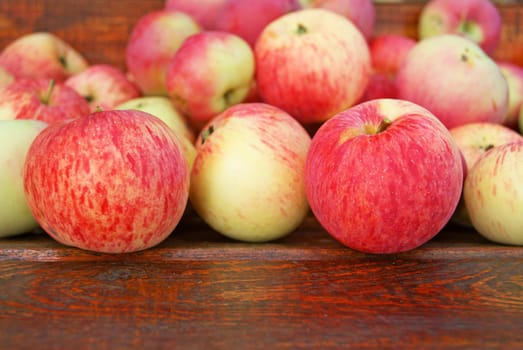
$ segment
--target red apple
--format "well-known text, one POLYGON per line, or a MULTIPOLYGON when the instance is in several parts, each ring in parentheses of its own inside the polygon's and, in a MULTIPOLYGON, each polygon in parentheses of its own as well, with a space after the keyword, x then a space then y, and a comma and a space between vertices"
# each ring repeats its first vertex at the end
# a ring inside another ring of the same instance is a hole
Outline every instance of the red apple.
POLYGON ((517 64, 505 61, 497 61, 498 65, 508 84, 508 91, 509 99, 507 112, 503 122, 504 125, 513 129, 518 130, 518 124, 519 116, 523 103, 523 67, 517 64))
POLYGON ((89 114, 90 108, 86 100, 74 90, 64 84, 47 79, 26 79, 17 79, 0 91, 0 120, 21 119, 31 119, 40 120, 48 123, 52 123, 63 120, 77 118, 89 114))
POLYGON ((305 8, 309 7, 322 8, 335 12, 344 16, 353 22, 367 40, 370 40, 373 34, 376 20, 376 11, 372 0, 299 0, 305 8))
POLYGON ((51 125, 36 137, 27 154, 24 172, 24 189, 31 211, 43 229, 52 237, 63 244, 97 252, 118 253, 137 251, 151 247, 163 241, 176 227, 186 206, 189 186, 188 169, 173 132, 159 119, 145 112, 116 110, 96 112, 86 117, 51 125))
POLYGON ((146 14, 140 18, 133 28, 127 43, 125 55, 127 68, 132 79, 145 95, 167 95, 165 77, 169 63, 172 57, 186 38, 202 30, 193 18, 182 12, 162 10, 157 10, 146 14))
POLYGON ((91 107, 91 111, 95 111, 97 108, 106 109, 112 109, 118 105, 127 101, 141 96, 141 93, 137 86, 127 78, 126 74, 117 67, 107 64, 97 64, 89 67, 84 71, 68 78, 65 82, 66 85, 72 88, 85 98, 91 107))
POLYGON ((231 107, 213 119, 203 128, 196 142, 198 152, 191 173, 190 202, 200 217, 215 230, 233 239, 252 242, 262 242, 278 239, 293 232, 309 212, 304 183, 304 168, 307 151, 310 144, 310 137, 302 126, 287 113, 276 107, 262 103, 243 103, 231 107))
POLYGON ((200 0, 196 1, 178 0, 165 0, 165 9, 176 11, 183 12, 191 16, 203 29, 210 30, 216 29, 216 23, 217 17, 227 0, 200 0))
POLYGON ((399 69, 405 60, 407 55, 416 44, 415 40, 403 35, 395 34, 382 34, 372 38, 369 42, 369 46, 373 71, 371 78, 363 96, 360 101, 362 102, 378 98, 397 98, 396 76, 399 69))
POLYGON ((269 23, 283 15, 301 8, 298 0, 227 0, 221 8, 216 20, 215 30, 226 31, 238 35, 253 47, 259 35, 262 31, 269 23))
POLYGON ((16 78, 42 78, 53 79, 57 81, 63 81, 70 76, 80 72, 87 68, 88 64, 83 56, 66 42, 59 37, 49 32, 34 32, 22 36, 11 42, 4 48, 0 54, 0 65, 10 72, 16 78))
POLYGON ((371 62, 367 43, 358 29, 345 17, 324 9, 303 9, 280 17, 267 26, 261 34, 254 49, 256 64, 256 81, 259 94, 263 101, 283 109, 302 123, 315 123, 325 121, 337 113, 353 105, 361 98, 368 83, 371 72, 371 62))
POLYGON ((500 123, 504 120, 508 106, 508 85, 496 62, 491 59, 482 49, 471 41, 456 35, 449 34, 436 36, 419 41, 409 52, 397 74, 397 81, 398 97, 418 104, 428 109, 435 115, 449 128, 473 122, 485 122, 500 123))
POLYGON ((447 129, 436 117, 427 110, 410 102, 396 99, 379 99, 360 104, 336 115, 324 123, 314 135, 307 158, 305 177, 307 195, 312 211, 322 226, 335 238, 345 245, 359 251, 373 253, 397 253, 417 248, 432 238, 447 224, 459 201, 463 178, 463 167, 460 152, 447 129))
POLYGON ((492 53, 499 43, 501 34, 502 21, 501 16, 497 8, 493 2, 489 0, 431 0, 426 3, 422 9, 419 19, 419 25, 418 32, 420 39, 423 39, 437 35, 446 34, 456 34, 464 37, 479 45, 488 54, 492 53))
POLYGON ((189 37, 181 46, 173 57, 167 71, 166 79, 168 93, 177 109, 183 113, 194 127, 199 130, 207 122, 230 106, 244 101, 251 89, 254 79, 254 57, 251 47, 242 39, 236 35, 230 33, 217 31, 205 31, 189 37))

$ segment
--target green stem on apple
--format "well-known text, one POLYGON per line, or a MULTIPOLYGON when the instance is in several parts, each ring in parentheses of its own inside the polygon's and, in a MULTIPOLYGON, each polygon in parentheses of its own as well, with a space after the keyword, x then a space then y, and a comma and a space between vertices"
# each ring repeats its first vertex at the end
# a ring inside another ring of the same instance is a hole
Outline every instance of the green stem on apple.
POLYGON ((365 132, 370 135, 378 134, 384 131, 391 125, 392 121, 388 118, 383 118, 377 127, 373 125, 367 124, 364 126, 365 132))
POLYGON ((42 103, 46 105, 49 105, 50 100, 55 84, 55 80, 53 79, 51 79, 49 83, 49 84, 48 88, 46 92, 43 96, 41 100, 42 103))
POLYGON ((296 28, 296 33, 299 35, 305 34, 309 31, 308 30, 303 24, 299 23, 297 29, 296 28))
POLYGON ((208 128, 202 131, 201 139, 201 143, 204 144, 207 139, 214 131, 214 126, 212 125, 211 124, 208 128))

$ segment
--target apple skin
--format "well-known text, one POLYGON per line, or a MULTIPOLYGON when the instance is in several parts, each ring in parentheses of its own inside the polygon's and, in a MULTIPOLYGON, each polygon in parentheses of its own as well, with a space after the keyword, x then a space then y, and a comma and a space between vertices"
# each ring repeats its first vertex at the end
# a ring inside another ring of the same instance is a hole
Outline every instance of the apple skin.
POLYGON ((189 37, 180 47, 172 59, 168 68, 166 79, 168 93, 177 109, 183 113, 194 128, 198 130, 212 118, 220 113, 230 106, 244 101, 250 92, 254 78, 255 65, 253 50, 245 41, 236 35, 230 33, 218 31, 205 31, 189 37))
POLYGON ((196 142, 198 152, 191 173, 190 202, 198 215, 216 231, 232 239, 250 242, 264 242, 278 239, 293 232, 301 223, 308 213, 308 207, 304 184, 304 169, 306 156, 310 143, 310 137, 302 126, 287 113, 276 107, 263 103, 243 103, 231 107, 210 121, 201 132, 196 142))
POLYGON ((129 100, 116 106, 115 109, 127 109, 140 110, 151 114, 157 117, 167 124, 174 132, 182 137, 186 138, 189 142, 194 143, 196 137, 195 133, 190 127, 185 118, 176 108, 170 98, 163 96, 143 96, 135 98, 129 100))
POLYGON ((373 35, 376 21, 376 12, 374 4, 372 0, 299 0, 304 9, 309 7, 326 9, 337 13, 347 18, 353 22, 367 40, 371 39, 373 35))
POLYGON ((156 245, 169 236, 179 222, 187 204, 189 184, 189 172, 185 161, 176 141, 174 133, 159 119, 145 112, 135 111, 114 110, 96 112, 82 118, 49 126, 36 137, 27 154, 24 170, 24 189, 30 209, 42 228, 54 239, 66 245, 103 253, 121 253, 142 250, 156 245))
POLYGON ((448 131, 440 121, 427 110, 410 102, 396 99, 379 99, 360 104, 338 114, 324 123, 314 135, 307 158, 305 173, 305 183, 309 202, 314 215, 329 234, 346 246, 361 252, 380 254, 405 252, 420 246, 435 236, 448 222, 458 203, 462 189, 463 167, 460 151, 448 131), (388 118, 390 125, 379 131, 388 118))
POLYGON ((423 39, 437 35, 446 34, 454 34, 462 36, 472 41, 480 46, 487 54, 491 54, 495 50, 499 43, 501 35, 502 19, 500 14, 497 8, 491 0, 430 0, 424 6, 420 14, 418 22, 418 35, 420 39, 423 39))
POLYGON ((228 0, 201 0, 197 1, 177 0, 165 0, 165 9, 167 10, 183 12, 189 15, 205 30, 216 30, 217 13, 218 15, 228 0))
POLYGON ((253 47, 258 37, 262 31, 269 23, 285 14, 301 9, 301 6, 298 0, 229 0, 224 3, 216 19, 215 30, 224 31, 237 35, 243 39, 253 47))
POLYGON ((22 36, 12 41, 4 48, 0 54, 0 64, 16 78, 44 78, 51 79, 62 82, 70 76, 78 73, 84 70, 88 67, 88 63, 81 53, 77 51, 66 42, 54 34, 47 32, 34 32, 22 36))
POLYGON ((503 124, 513 129, 517 130, 518 126, 519 114, 523 104, 523 67, 513 63, 505 61, 497 61, 498 65, 508 84, 509 97, 508 108, 503 124))
POLYGON ((257 88, 262 101, 278 107, 290 114, 303 124, 323 122, 339 112, 353 105, 361 98, 369 81, 371 70, 371 60, 367 43, 361 33, 349 20, 342 16, 327 10, 315 8, 296 11, 280 17, 268 25, 261 34, 254 48, 256 67, 256 78, 257 88))
POLYGON ((399 69, 410 51, 416 44, 415 40, 404 35, 394 34, 381 34, 370 39, 369 43, 369 47, 373 71, 368 85, 363 96, 359 102, 363 102, 379 98, 397 98, 398 94, 396 84, 396 76, 399 69))
POLYGON ((162 96, 146 96, 142 97, 136 98, 127 101, 115 107, 118 110, 139 110, 150 114, 160 119, 178 136, 180 143, 179 145, 190 169, 196 156, 196 149, 194 145, 195 135, 194 131, 189 127, 184 117, 178 112, 169 98, 162 96))
POLYGON ((171 58, 185 40, 190 36, 201 31, 201 28, 193 18, 182 12, 162 10, 158 10, 147 13, 138 20, 132 30, 127 43, 125 54, 126 65, 133 82, 138 86, 144 95, 167 95, 167 89, 165 79, 166 74, 171 58))
POLYGON ((9 84, 14 80, 14 76, 9 72, 4 67, 0 66, 0 89, 9 84))
POLYGON ((112 65, 106 64, 97 64, 90 66, 84 71, 70 77, 65 81, 65 85, 71 87, 87 100, 93 112, 99 108, 106 110, 112 109, 119 104, 131 99, 141 96, 141 92, 137 86, 127 78, 126 74, 118 68, 112 65))
POLYGON ((500 123, 504 120, 508 106, 508 85, 496 62, 486 55, 483 50, 471 41, 456 35, 447 34, 432 37, 419 41, 409 52, 397 74, 396 82, 398 91, 398 98, 411 101, 426 108, 439 118, 448 129, 460 125, 473 122, 485 122, 500 123))
POLYGON ((0 182, 0 238, 13 236, 28 233, 37 228, 38 224, 34 218, 28 206, 24 192, 23 185, 23 169, 28 149, 35 138, 41 131, 47 127, 47 124, 41 121, 31 120, 0 120, 0 138, 2 141, 2 147, 0 150, 0 182))
MULTIPOLYGON (((482 122, 480 123, 469 123, 455 127, 449 130, 453 138, 461 152, 466 166, 465 173, 465 178, 472 167, 483 154, 490 149, 511 142, 523 141, 523 136, 514 130, 506 126, 499 124, 482 122)), ((463 195, 451 220, 451 221, 465 227, 472 227, 469 216, 464 204, 463 195)))
POLYGON ((44 78, 39 79, 19 78, 0 90, 0 120, 25 119, 34 119, 43 121, 50 124, 59 121, 81 117, 90 113, 90 108, 86 100, 74 90, 63 83, 58 82, 53 85, 52 81, 44 78))
POLYGON ((523 211, 523 188, 520 183, 523 176, 523 142, 513 142, 495 147, 484 153, 471 169, 465 180, 463 192, 465 205, 470 217, 473 227, 483 236, 491 241, 503 244, 516 245, 523 245, 523 224, 521 212, 523 211))

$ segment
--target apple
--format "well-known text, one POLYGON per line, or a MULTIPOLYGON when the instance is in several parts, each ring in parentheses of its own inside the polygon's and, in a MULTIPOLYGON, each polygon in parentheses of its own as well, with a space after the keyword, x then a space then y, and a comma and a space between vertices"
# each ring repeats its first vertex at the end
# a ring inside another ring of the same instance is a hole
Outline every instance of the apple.
POLYGON ((177 0, 165 0, 165 10, 179 11, 190 15, 204 30, 212 30, 216 29, 217 14, 220 12, 227 0, 201 0, 197 1, 177 0))
POLYGON ((308 214, 308 207, 304 184, 304 169, 306 156, 310 143, 310 137, 302 126, 291 116, 279 108, 263 103, 243 103, 228 108, 208 123, 201 131, 196 142, 197 154, 191 173, 190 202, 198 215, 217 232, 236 240, 251 242, 263 242, 278 239, 293 232, 308 214))
POLYGON ((175 229, 186 207, 189 187, 189 172, 173 132, 159 119, 145 112, 137 111, 112 110, 95 112, 85 117, 66 122, 50 125, 35 138, 27 154, 24 170, 24 189, 30 210, 42 228, 53 238, 63 244, 87 250, 106 253, 119 253, 139 251, 159 244, 175 229))
POLYGON ((37 228, 38 224, 34 218, 27 204, 23 187, 23 168, 27 152, 31 144, 37 135, 48 125, 44 122, 35 120, 0 120, 0 138, 2 141, 2 147, 0 153, 0 238, 13 236, 27 233, 37 228))
POLYGON ((144 95, 167 95, 165 77, 170 60, 186 38, 201 31, 201 28, 192 17, 182 12, 163 10, 156 10, 148 13, 139 18, 132 30, 126 46, 125 57, 126 65, 133 82, 139 87, 144 95))
POLYGON ((43 78, 52 79, 59 82, 63 81, 72 75, 80 72, 86 69, 88 64, 86 60, 80 52, 76 51, 73 47, 56 35, 48 32, 34 32, 19 37, 8 44, 0 53, 0 64, 16 78, 43 78))
POLYGON ((262 31, 269 23, 287 13, 301 9, 300 0, 251 0, 247 1, 241 0, 227 0, 221 8, 216 17, 215 30, 230 32, 239 36, 253 47, 258 37, 262 31))
POLYGON ((70 77, 65 82, 66 85, 72 88, 87 100, 92 112, 98 108, 105 109, 112 109, 119 104, 134 98, 141 96, 141 92, 135 84, 129 80, 125 73, 115 66, 108 64, 98 64, 89 66, 86 70, 70 77))
POLYGON ((250 92, 254 78, 254 56, 253 51, 246 41, 234 34, 220 31, 204 31, 188 38, 180 47, 173 57, 167 70, 166 79, 168 93, 177 109, 187 117, 191 125, 199 129, 212 118, 230 106, 243 102, 250 92))
POLYGON ((465 180, 463 192, 464 202, 473 226, 482 236, 494 242, 513 245, 523 245, 523 217, 521 213, 523 209, 523 188, 520 183, 523 176, 523 141, 509 143, 495 147, 484 153, 471 169, 465 180))
POLYGON ((346 18, 331 11, 317 8, 295 11, 280 17, 269 24, 260 35, 254 48, 257 88, 262 101, 283 109, 303 124, 323 122, 339 112, 352 106, 361 98, 369 81, 371 70, 371 61, 368 45, 360 31, 346 18))
POLYGON ((374 29, 376 20, 376 12, 374 4, 372 0, 300 0, 300 2, 305 9, 310 7, 317 8, 323 8, 337 13, 344 16, 353 22, 367 40, 371 39, 374 33, 374 29))
POLYGON ((149 113, 166 123, 169 128, 179 137, 180 147, 190 169, 196 156, 196 149, 194 145, 195 135, 194 131, 189 127, 183 115, 177 111, 170 99, 164 96, 145 96, 129 100, 115 107, 118 110, 138 110, 149 113))
POLYGON ((459 35, 468 39, 479 45, 487 54, 491 54, 499 44, 501 35, 502 19, 498 9, 492 1, 488 0, 431 0, 424 5, 420 14, 418 22, 418 35, 421 40, 430 37, 443 34, 454 34, 459 35))
POLYGON ((90 108, 86 100, 74 90, 63 83, 57 82, 44 78, 37 79, 27 78, 19 78, 0 90, 0 120, 25 119, 32 119, 41 120, 50 124, 61 120, 77 118, 89 114, 90 108))
POLYGON ((378 99, 359 104, 332 117, 318 129, 312 140, 306 162, 305 181, 307 196, 313 213, 327 232, 344 245, 358 251, 379 254, 404 252, 420 246, 435 236, 448 222, 458 203, 462 189, 463 167, 459 149, 446 128, 432 113, 418 105, 400 99, 378 99))
POLYGON ((505 61, 497 61, 498 65, 508 84, 508 89, 509 99, 507 112, 502 124, 517 130, 518 127, 519 114, 523 104, 523 67, 517 64, 505 61))
POLYGON ((473 122, 485 122, 500 123, 504 120, 508 106, 508 85, 496 62, 492 59, 478 46, 471 41, 456 35, 446 34, 421 40, 410 50, 403 64, 398 71, 396 81, 399 98, 411 101, 426 108, 439 118, 447 128, 473 122))
MULTIPOLYGON (((449 130, 451 134, 462 154, 466 167, 465 178, 472 167, 483 154, 490 149, 504 144, 519 141, 523 141, 523 136, 514 130, 503 125, 492 123, 481 122, 479 123, 470 123, 454 127, 449 130)), ((453 222, 466 227, 471 227, 472 225, 462 198, 451 220, 453 222)))
POLYGON ((193 143, 195 139, 195 133, 188 124, 185 118, 176 108, 170 98, 163 96, 144 96, 131 99, 116 106, 115 109, 130 109, 143 111, 151 114, 157 117, 167 124, 175 133, 185 138, 190 142, 193 143))
POLYGON ((0 68, 0 89, 12 82, 14 80, 14 76, 4 68, 1 65, 0 68))
POLYGON ((381 34, 370 39, 369 43, 369 47, 373 71, 368 85, 363 96, 360 101, 361 102, 379 98, 397 98, 396 77, 398 71, 410 51, 416 44, 416 40, 400 34, 381 34))

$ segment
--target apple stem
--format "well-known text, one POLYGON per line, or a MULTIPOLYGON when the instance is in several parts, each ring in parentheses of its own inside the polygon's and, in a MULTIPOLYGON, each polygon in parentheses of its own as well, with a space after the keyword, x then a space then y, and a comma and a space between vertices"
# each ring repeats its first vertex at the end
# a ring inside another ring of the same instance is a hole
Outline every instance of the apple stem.
POLYGON ((214 131, 214 126, 212 125, 211 124, 208 128, 203 131, 202 132, 201 139, 201 143, 204 144, 207 139, 214 131))
POLYGON ((41 100, 43 104, 48 105, 50 101, 51 96, 55 85, 55 80, 53 79, 51 79, 46 93, 41 100))
POLYGON ((376 130, 376 133, 380 133, 384 131, 391 125, 392 121, 388 118, 384 118, 380 123, 378 126, 376 130))
POLYGON ((306 34, 308 31, 307 29, 303 24, 299 23, 296 31, 298 35, 306 34))
POLYGON ((370 135, 372 135, 380 133, 384 131, 391 125, 392 121, 388 118, 383 118, 377 127, 375 127, 372 125, 366 124, 365 127, 365 132, 370 135))

